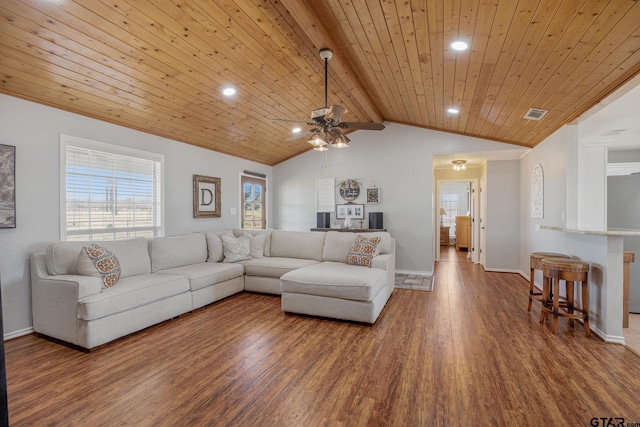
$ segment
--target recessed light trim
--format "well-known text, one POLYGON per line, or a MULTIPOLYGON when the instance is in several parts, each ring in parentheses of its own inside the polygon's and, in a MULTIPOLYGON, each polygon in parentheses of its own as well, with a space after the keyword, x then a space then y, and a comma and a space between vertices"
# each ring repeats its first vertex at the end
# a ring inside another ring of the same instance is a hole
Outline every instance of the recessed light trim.
POLYGON ((451 47, 455 50, 459 51, 463 51, 467 49, 468 48, 468 44, 467 43, 463 41, 458 40, 451 43, 451 47))
POLYGON ((453 114, 459 114, 459 109, 454 107, 449 107, 447 110, 448 113, 453 114))
POLYGON ((301 132, 302 129, 299 127, 295 127, 292 129, 292 133, 297 133, 301 132))
POLYGON ((237 91, 236 90, 234 87, 225 87, 224 89, 223 87, 222 94, 225 96, 229 97, 235 95, 237 91))

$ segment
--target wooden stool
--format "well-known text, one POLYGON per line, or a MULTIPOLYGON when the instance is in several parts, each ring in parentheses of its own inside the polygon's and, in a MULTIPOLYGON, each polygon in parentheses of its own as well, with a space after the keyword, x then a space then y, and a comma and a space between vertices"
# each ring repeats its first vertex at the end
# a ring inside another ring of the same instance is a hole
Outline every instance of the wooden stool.
POLYGON ((529 299, 527 312, 531 310, 532 302, 534 300, 542 302, 542 292, 535 292, 534 281, 534 270, 538 270, 542 271, 542 259, 547 258, 564 258, 569 259, 570 257, 564 254, 548 252, 534 252, 530 254, 530 282, 529 299))
POLYGON ((540 323, 544 323, 547 313, 551 313, 553 317, 552 322, 552 333, 555 334, 557 330, 558 317, 568 317, 570 326, 574 327, 574 319, 582 319, 584 324, 584 329, 587 337, 590 337, 589 318, 589 302, 588 279, 589 264, 585 262, 577 260, 561 258, 544 258, 542 261, 543 277, 544 275, 543 286, 542 305, 540 323), (579 309, 574 306, 574 282, 579 282, 581 286, 582 304, 579 309), (566 301, 560 302, 560 280, 564 280, 566 284, 566 301), (553 292, 553 298, 549 297, 551 292, 553 292), (566 311, 560 312, 561 308, 566 311))

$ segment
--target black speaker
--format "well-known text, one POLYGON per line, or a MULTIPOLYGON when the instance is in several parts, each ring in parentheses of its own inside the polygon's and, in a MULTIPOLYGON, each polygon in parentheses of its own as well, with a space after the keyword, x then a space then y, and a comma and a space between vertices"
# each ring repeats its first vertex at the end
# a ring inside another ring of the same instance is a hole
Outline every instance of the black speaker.
POLYGON ((382 229, 384 228, 383 223, 383 213, 381 212, 369 212, 369 229, 382 229))
POLYGON ((318 212, 317 215, 317 228, 330 228, 330 213, 328 212, 318 212))

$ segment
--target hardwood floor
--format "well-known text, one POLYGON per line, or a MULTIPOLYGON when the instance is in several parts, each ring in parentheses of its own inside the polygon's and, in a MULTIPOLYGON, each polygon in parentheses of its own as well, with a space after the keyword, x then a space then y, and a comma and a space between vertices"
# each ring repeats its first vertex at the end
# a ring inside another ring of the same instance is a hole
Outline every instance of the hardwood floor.
POLYGON ((550 324, 538 325, 539 307, 526 312, 528 283, 516 274, 486 273, 466 259, 466 253, 448 252, 438 265, 433 292, 397 289, 374 326, 282 314, 278 297, 244 293, 125 338, 87 354, 32 335, 6 342, 10 425, 89 426, 352 426, 367 425, 430 426, 590 425, 590 419, 624 417, 626 422, 640 422, 640 358, 621 345, 604 344, 596 338, 586 338, 581 327, 571 328, 561 319, 557 336, 551 335, 550 324))

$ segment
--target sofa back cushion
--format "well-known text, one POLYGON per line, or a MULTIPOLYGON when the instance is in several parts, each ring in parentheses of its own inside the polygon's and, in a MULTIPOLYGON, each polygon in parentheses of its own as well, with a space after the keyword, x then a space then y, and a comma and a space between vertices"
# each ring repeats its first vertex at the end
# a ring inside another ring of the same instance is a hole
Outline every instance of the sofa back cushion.
MULTIPOLYGON (((235 237, 241 237, 246 234, 248 234, 254 237, 263 235, 265 236, 264 241, 264 245, 262 255, 266 257, 271 256, 270 251, 271 245, 271 241, 272 229, 264 230, 238 229, 237 229, 234 229, 233 232, 235 237)), ((251 257, 256 257, 253 253, 251 257)), ((254 249, 252 245, 252 253, 254 249)))
POLYGON ((216 230, 205 232, 207 244, 208 254, 207 262, 219 262, 223 261, 224 257, 223 247, 222 236, 226 235, 229 236, 234 236, 233 231, 228 229, 216 230))
POLYGON ((150 240, 149 244, 152 266, 152 272, 172 268, 204 262, 206 261, 208 256, 207 249, 207 244, 205 234, 200 233, 191 234, 167 237, 158 237, 150 240))
MULTIPOLYGON (((151 272, 151 263, 148 246, 148 240, 144 238, 131 239, 115 241, 107 241, 99 242, 99 245, 105 247, 117 257, 120 262, 121 272, 121 278, 140 274, 146 274, 151 272)), ((67 241, 63 242, 59 242, 49 245, 46 250, 47 266, 48 273, 51 275, 56 275, 79 274, 76 268, 76 261, 80 252, 84 246, 88 246, 95 242, 81 241, 67 241)))
POLYGON ((303 259, 322 261, 322 255, 326 233, 322 232, 303 232, 275 230, 271 233, 271 240, 270 257, 279 257, 303 259))
MULTIPOLYGON (((326 234, 325 243, 323 251, 323 261, 345 262, 350 248, 356 238, 359 234, 356 232, 346 232, 328 231, 326 234)), ((380 241, 377 246, 376 254, 387 254, 392 252, 392 242, 391 235, 387 232, 367 232, 360 234, 368 238, 380 237, 380 241)))

